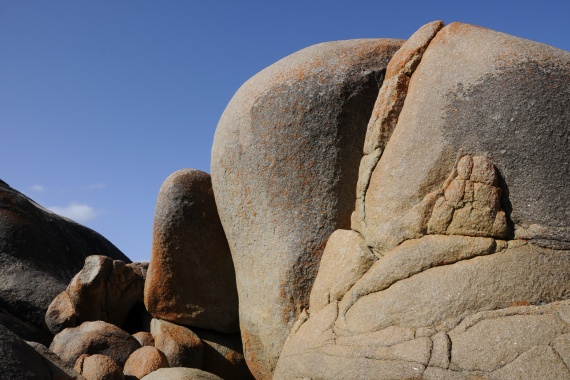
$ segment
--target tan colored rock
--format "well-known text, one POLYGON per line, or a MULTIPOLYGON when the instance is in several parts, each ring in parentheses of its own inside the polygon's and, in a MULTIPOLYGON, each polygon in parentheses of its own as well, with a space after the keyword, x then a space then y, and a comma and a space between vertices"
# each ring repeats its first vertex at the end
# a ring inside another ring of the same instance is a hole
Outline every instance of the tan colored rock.
POLYGON ((163 368, 149 374, 142 379, 145 380, 162 380, 166 379, 173 380, 222 380, 222 378, 208 372, 199 369, 193 368, 163 368))
POLYGON ((348 290, 354 285, 354 283, 364 275, 377 259, 368 248, 360 235, 356 231, 342 230, 336 230, 331 236, 327 242, 319 267, 319 271, 312 289, 310 297, 310 305, 309 309, 313 313, 318 311, 333 301, 340 301, 348 290))
POLYGON ((467 329, 461 325, 449 333, 452 345, 451 358, 451 367, 465 370, 492 372, 511 362, 523 353, 536 346, 543 344, 549 344, 554 341, 556 337, 564 333, 567 325, 554 314, 532 315, 516 314, 494 317, 488 314, 486 318, 471 324, 467 329))
POLYGON ((500 368, 493 372, 490 378, 495 379, 507 380, 524 379, 546 379, 561 380, 570 378, 570 371, 553 348, 547 345, 535 346, 522 354, 513 361, 500 368))
POLYGON ((465 24, 452 24, 430 35, 422 56, 404 92, 392 84, 393 103, 385 102, 374 116, 389 115, 367 135, 368 152, 361 162, 359 197, 352 224, 378 259, 341 298, 313 313, 307 312, 298 319, 282 350, 274 378, 363 379, 421 378, 426 379, 523 379, 568 378, 570 310, 570 243, 569 150, 570 54, 550 47, 465 24), (406 99, 399 111, 395 100, 403 93, 406 99), (389 131, 395 119, 396 125, 389 137, 382 131, 389 131))
POLYGON ((168 368, 169 366, 165 355, 161 351, 154 347, 144 346, 131 354, 127 360, 124 367, 124 375, 137 377, 135 378, 140 379, 148 374, 161 368, 168 368))
POLYGON ((309 306, 310 292, 328 236, 337 228, 348 228, 354 205, 355 188, 366 126, 389 60, 402 43, 398 40, 368 39, 331 42, 312 46, 285 58, 267 68, 246 82, 232 98, 218 124, 212 150, 212 181, 220 216, 233 255, 240 303, 240 323, 246 358, 256 378, 270 379, 281 348, 297 316, 309 306))
POLYGON ((73 366, 80 355, 85 354, 92 355, 97 354, 107 355, 117 362, 121 366, 123 366, 130 354, 140 347, 139 343, 131 335, 117 327, 108 323, 101 321, 85 322, 78 327, 65 329, 54 337, 50 350, 56 354, 69 366, 73 366))
POLYGON ((79 324, 77 315, 72 302, 67 292, 63 291, 52 301, 48 307, 45 320, 48 328, 52 333, 56 334, 68 327, 75 327, 79 324))
POLYGON ((343 316, 355 302, 366 295, 384 290, 401 280, 405 280, 412 275, 420 273, 433 267, 452 264, 459 261, 498 252, 503 248, 504 242, 498 244, 494 239, 486 238, 473 238, 462 236, 450 236, 434 235, 406 241, 375 262, 365 274, 359 278, 338 304, 343 316))
POLYGON ((151 333, 149 332, 142 331, 136 333, 132 335, 139 343, 142 346, 154 346, 154 340, 151 333))
POLYGON ((399 232, 395 227, 402 218, 428 194, 439 189, 462 154, 489 158, 508 187, 499 184, 510 203, 506 211, 512 221, 509 231, 510 236, 517 235, 519 229, 525 230, 531 225, 542 225, 542 233, 526 238, 556 241, 564 241, 556 229, 568 226, 569 204, 557 189, 565 188, 567 149, 563 138, 547 139, 549 135, 564 136, 567 132, 565 111, 551 113, 552 109, 566 110, 567 99, 564 95, 568 90, 568 53, 548 46, 465 24, 455 23, 442 29, 430 43, 410 82, 404 106, 399 116, 397 125, 378 164, 373 172, 365 199, 366 223, 370 228, 360 230, 366 240, 377 252, 389 250, 393 247, 384 245, 385 237, 399 232), (543 238, 549 235, 559 238, 543 238))
POLYGON ((505 308, 522 301, 532 304, 550 303, 561 299, 570 293, 570 282, 565 281, 570 265, 570 257, 567 251, 554 251, 528 244, 523 246, 468 260, 462 260, 450 265, 437 266, 396 282, 387 289, 361 297, 350 307, 339 323, 345 328, 360 332, 372 331, 392 325, 407 326, 437 326, 448 319, 456 319, 483 310, 505 308))
POLYGON ((124 377, 122 369, 111 357, 105 355, 97 354, 92 355, 82 354, 77 360, 74 366, 75 371, 81 374, 87 380, 124 380, 124 377))
POLYGON ((164 353, 168 361, 169 367, 179 367, 202 368, 203 360, 203 344, 199 337, 188 328, 169 322, 157 319, 153 319, 151 323, 151 333, 154 339, 155 347, 164 353))
MULTIPOLYGON (((75 327, 83 322, 101 320, 123 327, 127 328, 127 317, 133 308, 143 304, 143 294, 146 271, 146 264, 136 263, 127 264, 120 260, 113 260, 107 256, 94 255, 86 258, 84 267, 71 281, 65 292, 59 294, 49 306, 46 315, 46 324, 53 333, 57 333, 67 327, 75 327)), ((132 320, 136 316, 131 316, 132 320)))
POLYGON ((405 100, 410 79, 431 40, 443 26, 442 21, 435 21, 422 27, 407 40, 391 59, 388 65, 385 79, 375 103, 368 125, 363 150, 364 155, 361 159, 357 186, 356 203, 356 209, 352 218, 352 228, 358 231, 363 228, 362 223, 365 223, 365 198, 370 182, 371 175, 375 168, 396 125, 405 100))
POLYGON ((171 174, 165 181, 160 190, 156 205, 153 229, 153 244, 152 255, 145 287, 145 304, 148 311, 156 318, 180 324, 232 333, 239 332, 238 302, 234 266, 223 228, 218 215, 210 178, 207 173, 191 169, 184 169, 171 174))

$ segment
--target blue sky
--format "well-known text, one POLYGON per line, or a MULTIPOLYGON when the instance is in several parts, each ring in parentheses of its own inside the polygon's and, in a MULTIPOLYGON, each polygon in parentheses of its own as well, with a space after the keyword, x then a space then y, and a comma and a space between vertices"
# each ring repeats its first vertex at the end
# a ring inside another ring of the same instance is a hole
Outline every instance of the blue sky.
POLYGON ((0 116, 2 156, 0 163, 0 178, 46 207, 74 218, 104 235, 133 260, 148 260, 150 256, 154 207, 158 191, 166 176, 179 169, 190 167, 209 172, 210 151, 216 125, 225 107, 239 86, 263 68, 302 48, 325 41, 359 38, 407 38, 423 24, 438 19, 471 23, 570 50, 570 1, 412 1, 289 1, 285 2, 255 1, 96 0, 0 0, 0 116))

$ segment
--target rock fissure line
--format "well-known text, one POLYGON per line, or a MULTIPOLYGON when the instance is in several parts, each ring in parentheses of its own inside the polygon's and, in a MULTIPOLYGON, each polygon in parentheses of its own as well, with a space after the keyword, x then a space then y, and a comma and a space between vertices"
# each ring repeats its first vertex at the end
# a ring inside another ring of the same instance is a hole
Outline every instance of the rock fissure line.
POLYGON ((554 346, 553 342, 552 341, 549 345, 549 347, 551 347, 554 353, 560 360, 568 370, 570 373, 570 368, 567 363, 562 356, 554 346))
POLYGON ((385 78, 374 107, 373 113, 369 123, 363 151, 364 155, 361 161, 361 165, 357 188, 357 201, 356 210, 358 222, 365 224, 365 199, 372 175, 397 124, 399 116, 404 104, 411 78, 430 42, 444 26, 443 22, 437 21, 423 26, 407 40, 393 57, 388 65, 385 78))
MULTIPOLYGON (((479 251, 475 250, 471 251, 465 250, 458 247, 457 251, 449 251, 445 249, 441 251, 430 249, 429 245, 419 252, 423 257, 408 257, 402 254, 402 245, 407 242, 422 240, 420 239, 410 239, 399 245, 372 265, 372 266, 361 279, 357 281, 353 287, 347 292, 339 304, 339 315, 344 317, 357 300, 370 294, 389 289, 391 286, 400 281, 405 280, 432 268, 452 265, 462 261, 470 260, 476 257, 500 253, 503 249, 497 250, 496 240, 485 238, 467 236, 467 238, 473 239, 484 239, 489 241, 488 247, 481 247, 479 251), (422 260, 417 268, 405 267, 417 263, 418 258, 422 260), (400 273, 395 272, 389 268, 403 268, 400 273), (384 281, 377 277, 384 276, 384 281), (455 256, 462 253, 465 256, 455 256), (397 265, 389 261, 396 261, 397 265)), ((457 237, 466 237, 461 235, 427 235, 424 237, 439 236, 447 238, 457 237)), ((441 242, 435 241, 433 245, 437 246, 441 242)), ((418 252, 412 250, 411 255, 418 252)))

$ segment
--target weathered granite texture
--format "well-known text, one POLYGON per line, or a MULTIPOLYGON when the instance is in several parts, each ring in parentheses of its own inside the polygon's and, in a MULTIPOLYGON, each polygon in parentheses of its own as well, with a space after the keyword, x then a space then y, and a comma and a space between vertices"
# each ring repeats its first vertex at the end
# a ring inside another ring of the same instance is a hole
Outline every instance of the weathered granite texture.
POLYGON ((389 60, 402 43, 398 40, 368 39, 324 43, 304 49, 274 64, 253 77, 240 88, 226 108, 217 127, 212 153, 212 180, 220 217, 233 255, 240 303, 240 322, 246 360, 256 378, 270 379, 282 346, 292 324, 303 308, 308 306, 310 292, 326 240, 335 229, 349 227, 361 153, 368 120, 389 60))
MULTIPOLYGON (((417 54, 414 46, 425 45, 425 50, 409 76, 407 89, 383 87, 367 135, 361 167, 357 208, 352 219, 353 239, 346 243, 341 261, 366 272, 355 281, 350 270, 337 271, 332 263, 321 266, 311 298, 312 304, 294 325, 283 349, 274 378, 365 379, 421 378, 426 379, 505 379, 570 378, 569 322, 570 317, 570 53, 475 26, 455 23, 438 30, 434 22, 419 30, 400 51, 417 54), (377 260, 363 261, 363 247, 368 247, 377 260), (399 107, 384 99, 401 98, 399 107)), ((398 73, 393 67, 400 65, 400 59, 390 62, 387 73, 398 73)), ((389 74, 385 82, 387 87, 393 82, 389 74)))
POLYGON ((145 305, 153 317, 185 325, 231 333, 239 332, 238 299, 234 267, 225 234, 217 212, 210 176, 204 172, 192 169, 184 169, 171 174, 162 185, 157 200, 154 220, 152 254, 145 286, 145 305))

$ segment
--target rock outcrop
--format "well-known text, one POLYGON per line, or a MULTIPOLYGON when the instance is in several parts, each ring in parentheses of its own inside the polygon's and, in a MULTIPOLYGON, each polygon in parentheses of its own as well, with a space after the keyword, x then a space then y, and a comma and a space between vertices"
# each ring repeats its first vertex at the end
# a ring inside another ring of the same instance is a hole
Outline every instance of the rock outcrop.
POLYGON ((324 43, 307 48, 281 60, 253 77, 240 88, 226 108, 217 127, 212 153, 212 180, 220 217, 226 233, 234 261, 240 305, 240 322, 246 360, 256 378, 270 379, 289 329, 303 308, 308 306, 310 292, 326 240, 335 229, 349 227, 366 124, 385 73, 387 63, 403 42, 396 40, 370 39, 324 43))
MULTIPOLYGON (((134 263, 127 264, 120 260, 114 260, 108 257, 99 255, 94 255, 86 258, 82 270, 74 276, 67 288, 55 298, 49 306, 45 318, 46 324, 52 333, 56 334, 68 327, 76 327, 87 321, 104 321, 122 328, 129 324, 136 325, 135 320, 137 316, 131 314, 131 320, 127 322, 127 317, 134 307, 143 304, 143 293, 145 284, 146 264, 134 263)), ((142 315, 137 318, 142 319, 142 315)))
POLYGON ((0 372, 3 378, 10 379, 27 379, 50 380, 52 379, 51 371, 42 358, 43 357, 24 341, 1 324, 0 326, 0 372))
POLYGON ((238 299, 233 262, 226 238, 217 211, 210 176, 206 173, 197 170, 183 169, 172 174, 165 181, 160 190, 156 206, 153 230, 153 244, 152 255, 145 287, 145 304, 148 311, 156 318, 180 324, 230 333, 239 332, 238 299))
POLYGON ((568 340, 570 304, 570 144, 570 54, 551 47, 466 24, 454 23, 444 27, 438 21, 421 28, 392 59, 369 126, 360 172, 356 211, 352 219, 352 240, 347 239, 341 255, 332 238, 330 259, 355 269, 338 271, 330 262, 320 268, 308 311, 298 319, 284 346, 274 378, 365 379, 419 378, 430 379, 486 378, 499 379, 570 378, 568 340), (392 86, 404 71, 403 87, 392 86), (364 273, 355 280, 354 272, 364 273))
POLYGON ((94 231, 65 218, 59 216, 43 208, 4 182, 0 181, 0 307, 4 308, 22 321, 34 324, 37 328, 42 328, 47 307, 56 296, 63 291, 71 279, 81 268, 87 256, 95 254, 104 255, 130 263, 128 258, 106 239, 94 231))

